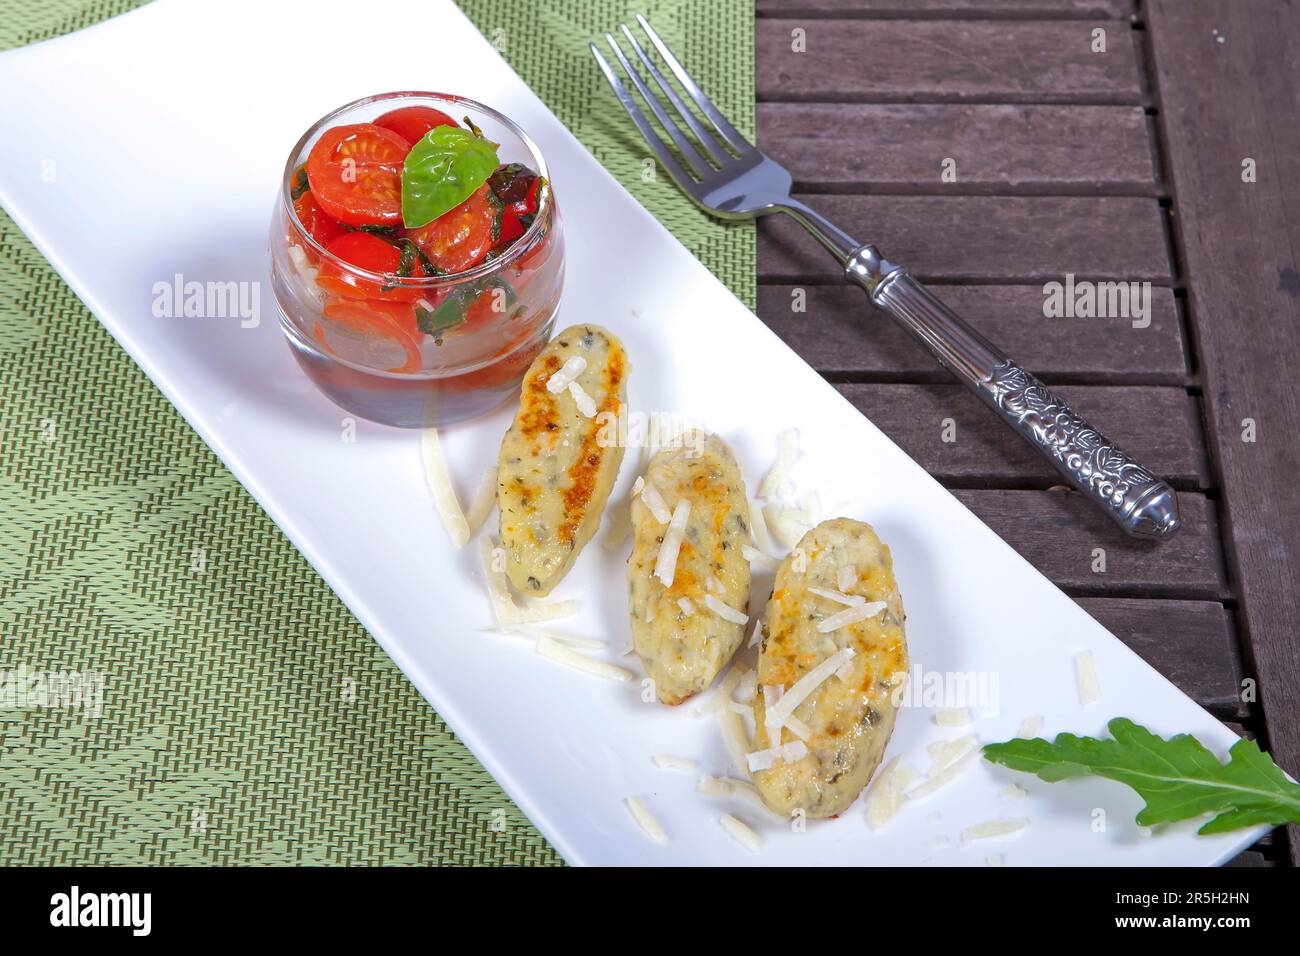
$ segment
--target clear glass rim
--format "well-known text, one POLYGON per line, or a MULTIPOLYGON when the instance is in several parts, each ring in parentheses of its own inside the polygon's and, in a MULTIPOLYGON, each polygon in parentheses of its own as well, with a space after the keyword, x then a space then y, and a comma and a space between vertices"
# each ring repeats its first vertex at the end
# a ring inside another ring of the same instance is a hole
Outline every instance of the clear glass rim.
POLYGON ((394 91, 360 98, 337 108, 316 121, 298 140, 287 159, 283 175, 280 197, 285 213, 307 246, 346 273, 383 284, 395 285, 405 288, 434 290, 490 275, 511 262, 531 246, 551 216, 554 200, 548 168, 538 147, 521 127, 503 114, 475 100, 458 95, 426 91, 394 91), (505 127, 523 143, 535 165, 537 174, 545 179, 548 188, 542 191, 539 207, 531 225, 502 255, 462 272, 432 277, 405 278, 369 271, 353 265, 331 253, 312 236, 299 220, 292 198, 292 188, 297 159, 311 139, 336 123, 342 114, 359 107, 386 101, 413 98, 454 104, 488 116, 505 127))

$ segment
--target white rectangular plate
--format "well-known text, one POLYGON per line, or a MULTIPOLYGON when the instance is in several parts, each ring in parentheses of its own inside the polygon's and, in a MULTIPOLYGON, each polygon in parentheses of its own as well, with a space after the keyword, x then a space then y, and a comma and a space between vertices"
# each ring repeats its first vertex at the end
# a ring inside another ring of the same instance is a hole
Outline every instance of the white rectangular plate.
MULTIPOLYGON (((698 758, 705 773, 732 773, 714 721, 642 702, 638 685, 600 682, 542 659, 523 642, 478 633, 491 617, 474 548, 453 552, 427 498, 416 434, 360 423, 354 443, 342 441, 344 414, 317 394, 296 368, 275 324, 265 253, 268 225, 284 157, 301 132, 326 111, 362 95, 403 88, 454 91, 494 106, 523 125, 547 155, 565 222, 569 259, 560 323, 599 322, 622 336, 632 358, 631 397, 634 410, 677 413, 704 423, 731 442, 753 493, 785 426, 799 426, 805 453, 793 478, 837 512, 872 522, 894 553, 913 661, 927 672, 980 672, 998 679, 1000 711, 961 731, 939 727, 925 707, 904 708, 888 752, 925 771, 927 744, 973 731, 985 742, 1013 737, 1023 716, 1042 714, 1047 732, 1101 733, 1109 716, 1127 715, 1161 733, 1192 732, 1222 753, 1236 737, 1096 623, 982 524, 783 345, 603 170, 448 1, 425 2, 414 22, 408 5, 386 0, 355 2, 160 2, 79 34, 0 55, 0 104, 0 201, 70 285, 253 495, 566 859, 581 864, 981 864, 997 853, 1009 864, 1210 864, 1229 858, 1267 828, 1202 839, 1190 823, 1143 835, 1132 821, 1142 802, 1121 786, 1097 780, 1050 785, 980 762, 957 781, 872 833, 859 802, 837 821, 815 823, 802 833, 748 805, 699 796, 695 776, 655 769, 652 754, 698 758), (261 324, 246 329, 238 319, 155 318, 152 287, 178 274, 189 280, 261 281, 261 324), (957 835, 970 824, 1008 816, 1030 818, 1030 829, 1012 838, 963 846, 957 835), (1077 705, 1073 656, 1093 651, 1105 699, 1087 708, 1077 705), (642 836, 622 800, 640 794, 671 836, 661 847, 642 836), (763 834, 761 855, 745 852, 718 824, 724 812, 736 813, 763 834), (312 63, 348 63, 349 69, 302 72, 304 50, 312 63), (1030 791, 1014 802, 999 794, 1012 779, 1030 791)), ((623 552, 611 553, 595 541, 554 596, 581 598, 581 615, 558 626, 610 641, 610 661, 628 641, 623 552)), ((447 432, 445 439, 464 501, 494 458, 509 408, 447 432)), ((628 454, 614 501, 624 500, 638 459, 628 454)))

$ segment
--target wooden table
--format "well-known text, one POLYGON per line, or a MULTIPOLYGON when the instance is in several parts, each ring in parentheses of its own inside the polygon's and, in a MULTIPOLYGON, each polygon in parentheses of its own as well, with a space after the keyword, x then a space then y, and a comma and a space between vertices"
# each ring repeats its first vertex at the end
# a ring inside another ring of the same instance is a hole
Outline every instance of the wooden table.
MULTIPOLYGON (((761 146, 790 166, 799 194, 939 288, 942 296, 1179 491, 1184 527, 1174 539, 1153 546, 1127 539, 933 362, 930 356, 839 278, 829 258, 790 221, 763 222, 758 239, 759 316, 1017 550, 1151 664, 1237 732, 1256 737, 1293 776, 1300 777, 1300 412, 1295 383, 1300 373, 1300 4, 1245 0, 757 0, 758 137, 761 146), (1149 325, 1140 318, 1045 318, 1044 283, 1078 280, 1150 282, 1149 325)), ((1300 827, 1275 831, 1234 862, 1240 865, 1300 864, 1300 827)))

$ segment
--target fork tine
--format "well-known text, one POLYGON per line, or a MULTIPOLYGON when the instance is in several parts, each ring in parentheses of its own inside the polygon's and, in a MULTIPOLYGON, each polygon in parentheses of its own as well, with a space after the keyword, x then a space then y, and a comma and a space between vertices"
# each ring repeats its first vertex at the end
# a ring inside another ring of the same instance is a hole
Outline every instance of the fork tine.
POLYGON ((742 154, 756 149, 729 122, 725 116, 703 92, 679 61, 642 15, 637 13, 636 19, 649 38, 683 87, 723 138, 736 150, 742 154))
POLYGON ((616 96, 656 156, 659 162, 682 187, 688 189, 695 184, 695 179, 679 163, 656 133, 629 92, 619 79, 594 42, 589 43, 589 47, 607 81, 613 89, 616 96))
POLYGON ((645 68, 698 140, 705 154, 715 165, 720 166, 727 160, 731 158, 717 138, 708 132, 692 111, 684 104, 674 88, 669 84, 627 25, 620 23, 619 27, 630 43, 645 68))
POLYGON ((628 60, 614 38, 610 33, 604 33, 605 39, 642 98, 662 127, 666 131, 697 178, 702 178, 713 170, 678 126, 668 115, 659 100, 645 84, 641 77, 628 60))

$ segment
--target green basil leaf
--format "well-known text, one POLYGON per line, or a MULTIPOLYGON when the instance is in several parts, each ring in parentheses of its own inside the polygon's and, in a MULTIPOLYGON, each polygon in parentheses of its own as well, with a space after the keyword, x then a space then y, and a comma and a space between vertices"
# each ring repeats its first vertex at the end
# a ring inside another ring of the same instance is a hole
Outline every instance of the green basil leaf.
POLYGON ((291 199, 295 202, 310 188, 304 164, 298 167, 293 176, 291 187, 291 199))
POLYGON ((498 166, 497 145, 476 135, 469 130, 452 126, 440 126, 432 129, 413 146, 405 161, 402 177, 401 193, 403 221, 406 228, 417 228, 425 225, 459 205, 485 183, 498 166))
POLYGON ((467 304, 459 291, 448 296, 446 300, 435 309, 430 310, 417 306, 415 310, 418 329, 425 334, 440 340, 443 333, 464 323, 467 304))

